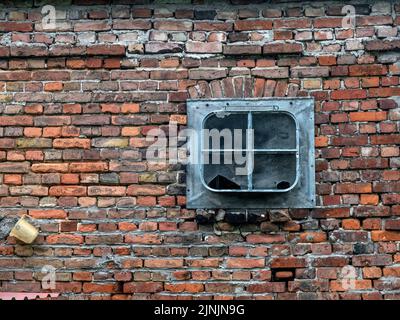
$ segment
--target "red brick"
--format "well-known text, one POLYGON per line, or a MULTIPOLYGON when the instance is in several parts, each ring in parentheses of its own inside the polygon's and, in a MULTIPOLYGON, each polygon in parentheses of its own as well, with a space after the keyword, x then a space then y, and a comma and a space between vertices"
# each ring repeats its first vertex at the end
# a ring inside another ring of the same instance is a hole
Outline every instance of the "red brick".
POLYGON ((263 53, 266 54, 274 54, 293 53, 302 53, 303 51, 303 47, 301 43, 270 43, 263 46, 263 53))
POLYGON ((165 193, 165 188, 161 186, 149 185, 132 185, 128 187, 127 191, 127 195, 164 195, 165 193))
POLYGON ((251 72, 253 76, 259 77, 272 79, 275 78, 287 78, 289 75, 288 69, 284 67, 274 67, 272 68, 253 68, 251 72))
POLYGON ((174 259, 168 258, 170 259, 148 259, 144 261, 144 266, 150 268, 162 268, 160 269, 169 268, 167 269, 171 268, 173 269, 178 268, 183 266, 183 260, 181 259, 174 259))
POLYGON ((398 134, 394 134, 392 135, 387 135, 371 136, 371 144, 400 144, 400 135, 398 134))
POLYGON ((387 116, 387 112, 383 111, 378 112, 374 112, 370 111, 371 112, 351 112, 350 115, 350 120, 353 121, 381 121, 386 120, 387 116))
POLYGON ((18 174, 5 174, 3 177, 3 182, 4 184, 21 185, 22 183, 22 176, 18 174))
POLYGON ((88 195, 91 196, 124 196, 126 193, 126 188, 121 186, 120 187, 116 186, 89 186, 88 189, 88 195))
POLYGON ((370 183, 338 183, 340 184, 336 184, 336 188, 335 189, 336 193, 347 193, 351 194, 352 193, 371 193, 372 191, 372 187, 370 183))
POLYGON ((93 45, 87 48, 87 54, 90 55, 125 55, 125 46, 121 45, 93 45))
POLYGON ((53 235, 50 235, 46 237, 46 242, 50 244, 82 244, 84 239, 83 236, 79 235, 69 234, 57 234, 53 235))
POLYGON ((385 225, 385 229, 388 230, 400 230, 400 220, 386 220, 385 225))
POLYGON ((29 162, 1 162, 0 165, 0 172, 5 173, 25 173, 29 171, 29 162))
POLYGON ((386 231, 381 230, 377 231, 371 231, 371 239, 374 241, 400 241, 400 232, 394 231, 386 231))
POLYGON ((193 27, 193 23, 190 21, 184 21, 164 20, 158 20, 160 21, 155 21, 153 24, 154 29, 162 30, 175 31, 191 31, 193 27))
POLYGON ((159 234, 152 234, 149 233, 145 234, 129 234, 125 236, 125 242, 128 243, 147 244, 160 244, 162 240, 159 234))
POLYGON ((349 100, 364 99, 367 97, 367 93, 365 90, 357 89, 349 89, 347 90, 336 90, 331 92, 331 98, 335 100, 349 100))
POLYGON ((245 258, 247 259, 237 258, 228 258, 226 262, 226 266, 229 268, 238 268, 242 269, 253 268, 262 268, 266 265, 264 259, 253 259, 245 258))
POLYGON ((365 76, 382 75, 386 75, 388 70, 386 66, 385 65, 371 64, 369 65, 357 65, 349 66, 349 72, 350 76, 365 76))
POLYGON ((30 32, 33 30, 33 26, 31 22, 13 22, 9 21, 11 22, 0 22, 0 31, 3 32, 30 32))
POLYGON ((32 164, 31 170, 34 172, 46 173, 63 172, 67 172, 68 170, 68 164, 66 163, 34 163, 36 164, 32 164))
POLYGON ((285 282, 266 282, 268 283, 256 284, 251 284, 248 286, 247 291, 254 293, 276 292, 285 292, 286 288, 286 286, 285 282))
POLYGON ((0 138, 0 148, 5 149, 14 149, 15 147, 15 140, 10 138, 0 138))
MULTIPOLYGON (((355 279, 354 281, 353 279, 354 290, 367 290, 372 288, 372 284, 371 280, 361 280, 355 279)), ((336 280, 330 282, 330 290, 335 291, 348 291, 347 285, 345 281, 340 280, 336 281, 336 280)))
POLYGON ((301 18, 303 19, 282 19, 274 20, 274 29, 302 29, 311 27, 311 19, 307 19, 301 18))
POLYGON ((372 195, 366 194, 362 194, 360 199, 360 203, 364 205, 378 205, 379 201, 379 197, 380 196, 371 194, 372 195))
POLYGON ((223 53, 226 55, 254 55, 261 54, 262 48, 261 46, 257 45, 224 45, 223 49, 223 53))
POLYGON ((89 149, 90 147, 90 139, 70 138, 72 139, 55 139, 53 142, 53 147, 56 148, 64 149, 73 148, 78 148, 89 149))
POLYGON ((33 124, 33 120, 31 116, 0 116, 0 126, 32 126, 33 124))
POLYGON ((103 162, 89 162, 85 163, 73 162, 69 164, 69 170, 72 172, 100 172, 107 171, 108 166, 107 163, 103 162))
POLYGON ((311 243, 325 242, 327 239, 326 233, 324 232, 320 232, 317 231, 313 232, 304 232, 300 234, 300 242, 311 243))
POLYGON ((250 243, 268 243, 283 242, 285 241, 285 237, 284 236, 280 234, 272 235, 263 235, 251 234, 246 237, 246 241, 250 243))
POLYGON ((164 287, 165 291, 175 292, 173 293, 183 292, 196 293, 204 291, 204 285, 200 283, 174 283, 168 284, 166 283, 164 287))
POLYGON ((186 43, 186 50, 187 52, 200 53, 218 53, 222 52, 222 44, 218 42, 198 42, 192 41, 186 43))
POLYGON ((85 196, 86 194, 86 187, 82 186, 54 186, 49 188, 49 195, 52 196, 85 196))
POLYGON ((118 284, 108 283, 104 284, 92 283, 84 283, 83 286, 83 292, 88 293, 111 293, 118 292, 118 284))
POLYGON ((333 28, 342 27, 342 24, 343 18, 316 18, 314 21, 314 28, 333 28))
POLYGON ((229 22, 195 22, 194 25, 194 30, 197 31, 232 31, 233 29, 233 24, 229 22))
POLYGON ((239 20, 234 23, 234 29, 240 31, 263 30, 271 30, 272 28, 272 21, 270 20, 239 20))
POLYGON ((319 58, 318 56, 319 65, 324 66, 336 65, 337 61, 335 56, 320 56, 319 58))
POLYGON ((30 216, 36 219, 64 219, 67 217, 67 213, 63 210, 54 209, 51 209, 47 210, 30 210, 29 213, 30 216))
POLYGON ((343 229, 348 230, 356 230, 360 229, 360 221, 356 219, 346 219, 342 221, 342 225, 343 229))
POLYGON ((304 268, 306 265, 306 261, 304 258, 288 257, 281 257, 279 258, 273 258, 271 264, 271 268, 304 268))
POLYGON ((124 283, 123 288, 124 293, 150 293, 159 292, 163 290, 163 283, 161 282, 130 282, 128 283, 124 283))

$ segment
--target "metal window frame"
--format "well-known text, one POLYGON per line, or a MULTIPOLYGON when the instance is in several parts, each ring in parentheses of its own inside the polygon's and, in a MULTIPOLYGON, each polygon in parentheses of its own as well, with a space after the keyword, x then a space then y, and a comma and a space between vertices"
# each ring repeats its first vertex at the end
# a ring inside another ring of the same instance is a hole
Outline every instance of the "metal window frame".
MULTIPOLYGON (((295 137, 296 149, 272 149, 268 148, 264 149, 248 149, 248 147, 245 149, 204 149, 204 140, 201 136, 198 142, 200 146, 200 151, 199 156, 201 175, 200 174, 201 181, 204 187, 213 192, 236 192, 240 193, 253 192, 287 192, 294 188, 298 181, 299 177, 299 125, 296 119, 292 113, 286 111, 273 110, 265 113, 284 114, 289 116, 294 122, 296 130, 295 131, 295 137), (292 153, 295 155, 296 163, 296 175, 293 183, 289 188, 283 189, 256 189, 252 188, 253 182, 253 176, 251 173, 248 177, 248 185, 247 189, 215 189, 208 186, 204 178, 204 165, 201 160, 204 152, 224 152, 222 151, 243 152, 251 152, 253 159, 255 154, 267 153, 274 154, 292 153)), ((263 113, 264 109, 260 111, 258 107, 248 107, 243 110, 235 110, 211 112, 203 119, 202 126, 203 130, 205 123, 210 116, 220 113, 225 112, 238 114, 239 113, 247 114, 248 118, 246 129, 253 129, 253 113, 263 113)), ((248 142, 248 135, 246 139, 248 142)))
MULTIPOLYGON (((296 128, 296 182, 286 189, 277 190, 273 189, 258 189, 253 191, 243 190, 218 190, 210 188, 204 181, 203 172, 201 161, 187 164, 187 182, 186 186, 187 202, 187 208, 245 208, 249 209, 268 208, 311 208, 315 206, 315 169, 314 136, 314 98, 256 98, 234 99, 193 99, 187 101, 188 128, 201 132, 203 128, 205 119, 212 114, 220 112, 230 112, 234 113, 241 112, 283 112, 289 114, 295 120, 296 128)), ((202 137, 197 137, 198 141, 194 144, 200 148, 200 152, 195 152, 200 158, 202 154, 202 137)), ((193 149, 188 151, 192 153, 193 149)))

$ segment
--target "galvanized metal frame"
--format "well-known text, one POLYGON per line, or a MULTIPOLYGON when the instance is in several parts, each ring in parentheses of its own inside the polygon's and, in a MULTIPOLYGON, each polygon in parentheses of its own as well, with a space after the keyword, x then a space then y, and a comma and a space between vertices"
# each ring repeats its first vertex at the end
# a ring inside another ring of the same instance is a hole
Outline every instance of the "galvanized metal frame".
POLYGON ((219 190, 211 188, 205 183, 203 175, 203 166, 201 162, 203 147, 202 137, 198 136, 195 144, 200 150, 188 150, 200 157, 196 162, 187 164, 187 208, 309 208, 315 206, 314 123, 314 98, 268 98, 256 99, 196 99, 187 101, 188 127, 199 132, 203 129, 205 121, 210 115, 221 112, 238 113, 248 113, 248 127, 251 121, 249 119, 254 112, 286 113, 294 119, 296 127, 296 149, 261 149, 256 151, 268 153, 285 152, 293 152, 296 156, 296 176, 295 181, 288 189, 219 190))
MULTIPOLYGON (((299 137, 298 139, 299 126, 297 120, 290 112, 273 110, 271 113, 283 113, 288 115, 294 120, 296 128, 296 134, 295 138, 296 142, 296 149, 247 149, 203 149, 204 140, 200 137, 199 141, 200 147, 200 159, 201 181, 205 188, 211 191, 216 192, 241 192, 239 193, 248 192, 286 192, 290 190, 297 184, 299 173, 299 137), (294 183, 288 188, 284 189, 255 189, 251 187, 252 183, 252 173, 248 177, 248 189, 213 189, 207 185, 204 179, 204 166, 201 162, 203 152, 222 152, 224 151, 236 152, 235 151, 241 152, 245 151, 253 154, 268 153, 294 153, 296 157, 296 175, 294 183)), ((229 112, 236 113, 243 113, 248 115, 248 122, 247 129, 252 129, 252 115, 253 111, 260 112, 260 110, 244 111, 238 111, 240 112, 231 111, 229 112)), ((218 113, 219 112, 212 112, 203 119, 202 129, 204 128, 204 124, 210 115, 218 113)), ((247 135, 247 142, 249 138, 247 135)))

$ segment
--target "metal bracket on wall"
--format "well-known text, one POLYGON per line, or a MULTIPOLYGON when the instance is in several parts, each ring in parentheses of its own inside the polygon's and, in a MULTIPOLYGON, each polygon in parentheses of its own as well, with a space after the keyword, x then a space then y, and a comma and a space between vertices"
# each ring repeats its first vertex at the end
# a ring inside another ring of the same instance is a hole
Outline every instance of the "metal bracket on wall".
POLYGON ((197 141, 190 146, 198 148, 194 153, 198 157, 195 162, 187 164, 187 208, 310 208, 315 206, 314 121, 314 98, 264 98, 262 99, 222 99, 188 100, 188 127, 200 133, 205 129, 251 129, 254 134, 254 143, 250 147, 248 140, 244 141, 245 147, 238 150, 232 148, 231 152, 243 152, 250 153, 254 159, 254 168, 245 176, 236 176, 232 165, 204 163, 204 153, 211 154, 226 152, 225 148, 204 148, 205 142, 202 133, 196 136, 197 141))

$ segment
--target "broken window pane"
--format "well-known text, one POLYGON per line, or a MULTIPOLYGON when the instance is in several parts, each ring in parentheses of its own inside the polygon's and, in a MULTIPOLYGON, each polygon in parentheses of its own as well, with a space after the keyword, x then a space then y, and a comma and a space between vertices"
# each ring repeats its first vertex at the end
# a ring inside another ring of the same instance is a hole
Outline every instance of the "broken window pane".
POLYGON ((208 155, 208 164, 204 164, 203 169, 203 173, 204 181, 206 185, 213 189, 220 190, 246 190, 248 183, 247 179, 248 179, 247 175, 238 175, 235 169, 239 166, 234 162, 234 157, 235 156, 231 155, 232 160, 229 164, 229 161, 224 161, 224 153, 220 153, 210 152, 208 155), (219 164, 215 161, 217 157, 219 164), (214 161, 212 160, 214 155, 214 161))
POLYGON ((287 154, 281 153, 279 154, 255 154, 253 177, 253 189, 271 189, 282 190, 287 189, 295 183, 296 177, 296 154, 287 154))
POLYGON ((253 115, 253 123, 254 133, 255 149, 296 149, 296 124, 294 119, 288 114, 281 112, 262 113, 256 112, 253 115))
MULTIPOLYGON (((235 145, 234 146, 235 136, 237 140, 238 138, 236 148, 242 149, 246 149, 246 131, 248 123, 247 117, 247 113, 235 113, 219 112, 210 115, 205 121, 204 125, 204 129, 209 130, 209 135, 205 136, 204 147, 207 149, 227 149, 225 148, 233 149, 235 145)), ((208 130, 204 133, 207 134, 208 130)))

